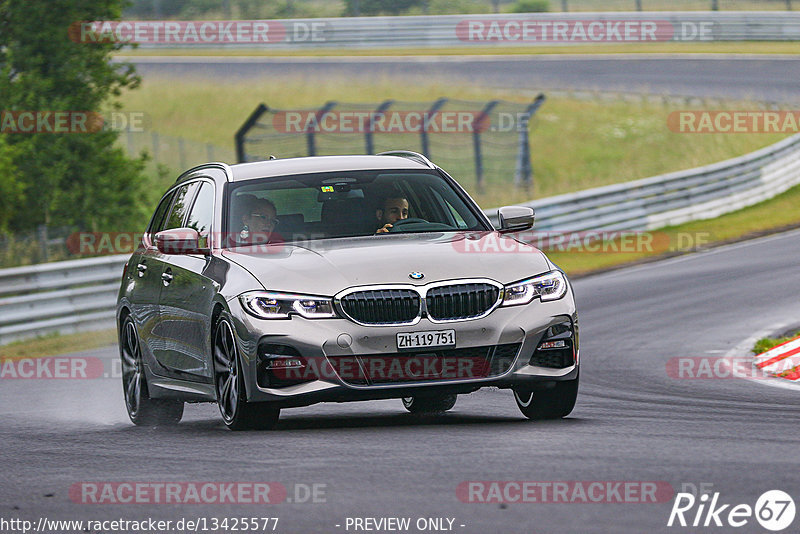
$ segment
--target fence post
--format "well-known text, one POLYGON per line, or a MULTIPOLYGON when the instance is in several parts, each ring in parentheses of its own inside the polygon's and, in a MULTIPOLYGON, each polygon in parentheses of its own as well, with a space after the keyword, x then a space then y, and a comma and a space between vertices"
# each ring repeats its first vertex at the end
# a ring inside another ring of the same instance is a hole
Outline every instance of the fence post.
POLYGON ((244 146, 245 136, 253 127, 264 113, 270 110, 265 104, 261 103, 257 107, 251 114, 244 123, 234 135, 237 163, 242 163, 247 161, 247 157, 244 146))
POLYGON ((212 162, 215 161, 214 154, 214 147, 211 143, 207 143, 206 146, 206 157, 208 162, 212 162))
POLYGON ((714 11, 719 11, 718 0, 712 0, 711 3, 711 10, 714 11))
POLYGON ((478 191, 482 193, 483 181, 483 164, 480 137, 480 132, 487 123, 490 125, 491 121, 489 115, 499 102, 498 100, 493 100, 486 104, 478 116, 473 118, 472 125, 473 146, 474 150, 476 177, 476 183, 478 191))
POLYGON ((568 0, 563 0, 561 1, 562 11, 564 12, 568 12, 568 0))
POLYGON ((428 132, 426 130, 426 124, 432 121, 438 111, 447 103, 448 99, 443 97, 435 101, 424 117, 422 122, 421 135, 422 154, 431 159, 428 136, 428 132))
POLYGON ((338 103, 334 101, 329 101, 321 108, 316 112, 314 124, 310 124, 306 130, 307 140, 307 148, 308 156, 316 156, 315 130, 324 118, 338 103))
POLYGON ((792 9, 792 4, 791 0, 786 0, 786 9, 789 11, 793 10, 792 9))
POLYGON ((636 10, 638 11, 642 11, 642 0, 636 0, 635 5, 636 3, 636 10))
POLYGON ((546 99, 545 95, 540 93, 526 110, 520 120, 521 123, 517 125, 518 133, 518 153, 515 176, 515 186, 523 186, 527 191, 532 185, 532 179, 533 171, 531 162, 528 126, 529 128, 529 121, 546 99))
POLYGON ((384 113, 394 102, 394 100, 389 99, 380 104, 368 122, 365 134, 366 154, 375 154, 373 139, 374 135, 374 119, 376 119, 384 113))

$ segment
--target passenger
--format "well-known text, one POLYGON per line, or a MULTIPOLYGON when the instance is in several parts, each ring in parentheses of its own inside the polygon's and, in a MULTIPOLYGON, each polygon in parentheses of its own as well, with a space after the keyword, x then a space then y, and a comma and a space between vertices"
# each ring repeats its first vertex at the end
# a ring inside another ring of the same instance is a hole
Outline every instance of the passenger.
POLYGON ((403 195, 386 196, 376 210, 376 216, 378 223, 378 228, 375 233, 388 233, 390 228, 399 220, 407 219, 409 215, 409 204, 407 199, 403 195))

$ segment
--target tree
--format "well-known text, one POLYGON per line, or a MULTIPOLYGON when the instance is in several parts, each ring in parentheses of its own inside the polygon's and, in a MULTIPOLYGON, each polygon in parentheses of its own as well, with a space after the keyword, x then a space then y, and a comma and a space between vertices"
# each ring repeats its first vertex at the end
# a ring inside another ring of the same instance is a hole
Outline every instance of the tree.
MULTIPOLYGON (((110 63, 111 53, 123 46, 119 43, 84 43, 71 40, 68 28, 81 21, 120 19, 123 0, 58 0, 36 1, 0 0, 0 101, 5 111, 41 111, 100 112, 103 108, 118 107, 115 101, 123 89, 134 89, 139 82, 132 65, 110 63)), ((116 145, 118 132, 103 130, 94 133, 57 133, 6 134, 4 138, 25 194, 10 220, 9 227, 14 230, 28 230, 42 224, 76 227, 87 230, 130 230, 139 228, 145 216, 143 208, 145 180, 143 173, 144 159, 131 160, 116 145)))
POLYGON ((19 172, 14 163, 16 152, 14 148, 8 146, 3 138, 0 135, 0 232, 6 231, 15 211, 15 207, 19 205, 23 198, 23 185, 19 176, 19 172))

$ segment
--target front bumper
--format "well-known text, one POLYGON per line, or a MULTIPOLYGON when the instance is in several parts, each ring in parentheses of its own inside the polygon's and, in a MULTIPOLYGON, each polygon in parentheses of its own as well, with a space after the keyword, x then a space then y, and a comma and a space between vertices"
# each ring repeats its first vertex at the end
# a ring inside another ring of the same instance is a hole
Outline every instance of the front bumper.
POLYGON ((283 407, 301 406, 328 401, 338 402, 406 397, 421 393, 467 393, 483 387, 519 388, 534 388, 577 377, 579 364, 579 348, 577 342, 577 316, 571 287, 565 297, 557 301, 543 303, 537 300, 527 305, 498 308, 485 318, 441 324, 433 323, 424 318, 414 326, 362 326, 345 319, 327 319, 309 320, 294 315, 291 319, 277 320, 259 319, 245 312, 236 298, 229 302, 242 359, 247 399, 253 402, 271 402, 283 407), (495 346, 516 347, 515 354, 501 366, 493 365, 492 372, 419 379, 412 377, 386 382, 356 380, 342 368, 342 361, 364 366, 361 356, 382 357, 407 362, 408 352, 397 351, 396 333, 455 329, 456 349, 486 348, 495 346), (315 374, 309 381, 275 387, 264 383, 262 354, 265 346, 290 346, 295 353, 307 360, 329 364, 327 372, 315 374), (530 364, 530 360, 548 328, 571 320, 576 333, 574 364, 561 368, 542 367, 530 364))

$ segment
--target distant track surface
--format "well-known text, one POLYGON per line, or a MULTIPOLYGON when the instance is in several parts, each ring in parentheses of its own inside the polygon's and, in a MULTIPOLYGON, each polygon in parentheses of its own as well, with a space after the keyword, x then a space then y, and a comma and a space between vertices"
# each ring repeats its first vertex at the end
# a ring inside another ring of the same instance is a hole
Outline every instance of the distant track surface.
POLYGON ((613 54, 607 55, 485 56, 339 57, 286 57, 140 56, 128 58, 143 76, 206 78, 213 81, 261 78, 279 81, 287 77, 306 79, 318 85, 328 79, 345 77, 356 83, 371 83, 377 78, 397 78, 409 83, 432 79, 507 89, 534 91, 545 89, 564 89, 615 91, 763 100, 797 103, 800 98, 796 87, 800 76, 800 59, 791 56, 675 55, 613 54))
MULTIPOLYGON (((669 377, 666 364, 674 357, 721 357, 754 333, 800 317, 800 268, 800 232, 795 231, 674 259, 589 277, 575 282, 582 341, 582 382, 576 410, 567 420, 532 423, 521 418, 509 391, 487 390, 460 397, 453 411, 441 417, 419 418, 406 414, 399 401, 319 405, 285 411, 275 432, 234 433, 225 429, 214 405, 188 405, 184 422, 174 429, 145 429, 132 426, 125 415, 119 379, 73 380, 0 380, 0 401, 3 479, 0 498, 3 518, 124 519, 240 516, 281 518, 277 533, 344 533, 345 518, 371 516, 455 517, 454 532, 469 534, 532 532, 595 533, 704 532, 700 529, 666 528, 672 501, 655 504, 476 504, 459 502, 455 491, 461 481, 666 481, 678 492, 683 483, 711 483, 724 503, 752 505, 765 490, 781 489, 800 501, 800 481, 792 454, 800 448, 796 419, 800 404, 800 393, 741 379, 691 380, 669 377), (71 502, 68 488, 81 481, 271 481, 285 484, 327 484, 325 504, 237 505, 88 505, 71 502)), ((115 347, 83 354, 113 361, 118 357, 115 347)), ((736 532, 765 532, 752 520, 736 532)), ((800 518, 785 532, 796 532, 800 518)))

